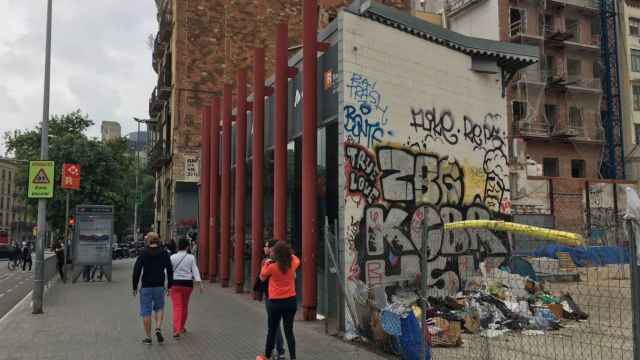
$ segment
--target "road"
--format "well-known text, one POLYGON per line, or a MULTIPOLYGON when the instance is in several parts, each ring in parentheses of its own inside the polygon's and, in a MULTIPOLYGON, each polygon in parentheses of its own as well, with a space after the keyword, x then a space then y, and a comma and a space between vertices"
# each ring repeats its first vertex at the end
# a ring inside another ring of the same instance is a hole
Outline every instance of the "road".
POLYGON ((27 271, 24 272, 20 270, 13 271, 9 271, 7 265, 7 260, 0 260, 0 319, 15 306, 24 296, 28 294, 32 287, 33 272, 27 271))

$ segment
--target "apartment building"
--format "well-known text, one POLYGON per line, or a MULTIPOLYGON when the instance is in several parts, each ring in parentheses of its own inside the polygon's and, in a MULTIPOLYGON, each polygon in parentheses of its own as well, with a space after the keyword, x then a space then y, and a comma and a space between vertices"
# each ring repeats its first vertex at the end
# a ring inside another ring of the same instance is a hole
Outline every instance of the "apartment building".
POLYGON ((539 46, 541 61, 515 74, 505 74, 505 80, 513 80, 506 92, 509 133, 512 143, 511 149, 516 149, 518 154, 512 152, 512 159, 522 163, 535 161, 540 172, 531 174, 558 177, 599 178, 605 138, 601 120, 601 111, 603 107, 602 74, 600 43, 600 20, 598 2, 591 0, 449 0, 445 6, 446 22, 451 30, 472 36, 508 42, 539 46))
POLYGON ((18 167, 22 165, 11 159, 4 158, 0 158, 0 242, 10 240, 27 241, 31 239, 32 225, 27 209, 24 187, 18 185, 16 178, 18 167))
MULTIPOLYGON (((250 67, 251 49, 256 36, 252 28, 246 26, 247 18, 256 16, 256 7, 247 7, 235 2, 225 7, 226 2, 222 0, 194 0, 189 2, 173 0, 156 0, 158 27, 153 50, 152 65, 158 76, 158 81, 150 96, 149 113, 153 123, 149 124, 150 142, 149 164, 155 172, 156 183, 155 200, 155 228, 163 238, 187 233, 196 229, 197 217, 201 137, 200 132, 201 109, 215 95, 221 94, 223 83, 232 83, 236 67, 241 66, 250 67)), ((271 32, 276 21, 289 21, 289 46, 293 52, 301 42, 302 16, 299 1, 285 0, 276 7, 269 5, 268 16, 261 14, 258 29, 265 34, 271 32)), ((321 27, 327 24, 337 16, 337 9, 349 4, 352 0, 320 0, 319 22, 321 27)), ((272 74, 274 58, 273 54, 275 40, 273 36, 262 36, 265 40, 267 78, 272 74)), ((385 0, 380 2, 401 9, 410 9, 413 1, 403 0, 385 0)))
POLYGON ((626 175, 629 180, 638 180, 640 176, 640 4, 633 1, 621 1, 619 8, 620 19, 619 36, 619 52, 621 81, 620 82, 622 99, 623 117, 625 159, 626 175))
POLYGON ((112 121, 102 121, 101 126, 101 138, 103 142, 119 139, 121 136, 121 126, 118 122, 112 121))

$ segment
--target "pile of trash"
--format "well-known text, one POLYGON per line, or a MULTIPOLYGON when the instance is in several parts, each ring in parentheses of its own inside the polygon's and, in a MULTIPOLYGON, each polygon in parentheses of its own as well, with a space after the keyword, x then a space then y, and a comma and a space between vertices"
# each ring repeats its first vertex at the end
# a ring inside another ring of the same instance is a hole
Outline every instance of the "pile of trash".
MULTIPOLYGON (((542 335, 546 332, 560 329, 565 321, 587 320, 588 315, 581 310, 569 293, 559 293, 546 291, 543 284, 520 275, 493 268, 488 274, 467 280, 464 289, 454 296, 440 297, 429 297, 425 324, 421 325, 427 327, 426 340, 430 346, 454 347, 463 345, 462 333, 477 334, 484 337, 495 337, 510 332, 516 332, 525 335, 542 335)), ((386 333, 401 339, 403 319, 422 319, 422 310, 417 306, 418 298, 414 291, 414 296, 407 295, 393 296, 391 303, 386 305, 380 315, 382 327, 386 333)))

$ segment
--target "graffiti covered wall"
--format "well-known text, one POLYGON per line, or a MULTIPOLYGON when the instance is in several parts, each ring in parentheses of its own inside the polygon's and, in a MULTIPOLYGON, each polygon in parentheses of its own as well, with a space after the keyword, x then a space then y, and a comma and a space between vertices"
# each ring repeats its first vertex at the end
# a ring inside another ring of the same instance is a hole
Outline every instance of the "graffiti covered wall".
POLYGON ((505 100, 501 96, 499 75, 471 72, 471 58, 467 55, 345 12, 340 19, 342 60, 340 117, 341 177, 344 199, 341 208, 346 284, 349 291, 361 293, 363 289, 383 288, 388 296, 403 288, 414 286, 421 275, 420 256, 423 245, 428 247, 428 281, 431 295, 455 294, 463 285, 466 278, 476 275, 481 261, 489 267, 498 265, 510 252, 506 236, 485 230, 444 232, 443 223, 468 219, 492 219, 508 217, 511 211, 507 158, 505 100))

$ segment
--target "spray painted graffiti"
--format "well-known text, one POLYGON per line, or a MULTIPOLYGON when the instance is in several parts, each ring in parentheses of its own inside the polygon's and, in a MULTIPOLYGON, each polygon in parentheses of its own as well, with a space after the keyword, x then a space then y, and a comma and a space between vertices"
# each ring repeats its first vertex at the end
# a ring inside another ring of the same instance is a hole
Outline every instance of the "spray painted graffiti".
POLYGON ((387 136, 391 137, 395 135, 391 129, 384 129, 388 122, 387 113, 388 107, 382 103, 382 95, 376 88, 376 83, 371 81, 366 77, 355 72, 351 77, 347 86, 349 97, 352 102, 345 104, 343 108, 344 114, 344 121, 343 125, 345 132, 352 142, 361 143, 365 140, 367 147, 371 148, 382 141, 387 136))
POLYGON ((496 156, 497 152, 490 152, 484 163, 487 176, 484 202, 480 195, 476 195, 470 205, 464 205, 465 192, 464 171, 459 162, 449 157, 386 146, 378 146, 375 152, 376 164, 369 153, 359 145, 345 144, 345 153, 348 160, 346 174, 348 182, 359 179, 368 174, 368 178, 362 181, 363 186, 354 186, 352 191, 364 191, 369 186, 380 186, 379 201, 370 196, 364 209, 364 221, 360 221, 358 233, 351 233, 358 255, 357 270, 352 267, 352 277, 356 277, 371 286, 383 285, 405 281, 414 281, 420 272, 420 254, 425 238, 430 262, 429 283, 435 293, 443 295, 458 291, 464 275, 474 273, 480 261, 491 257, 502 259, 509 254, 509 248, 504 239, 486 230, 469 230, 443 231, 443 223, 471 219, 491 219, 496 211, 491 205, 501 203, 507 189, 495 169, 505 166, 506 159, 496 156))
POLYGON ((349 177, 347 181, 348 187, 348 191, 352 194, 362 194, 369 205, 378 200, 380 193, 377 187, 377 181, 379 174, 374 158, 365 148, 358 145, 346 145, 345 150, 346 161, 349 167, 349 177))
POLYGON ((383 105, 381 93, 376 88, 376 82, 370 81, 367 77, 357 73, 353 73, 347 86, 349 92, 349 96, 359 104, 365 104, 373 111, 375 111, 379 114, 376 120, 380 122, 383 126, 387 124, 387 116, 388 106, 383 105))
POLYGON ((379 121, 371 121, 368 116, 372 113, 372 109, 367 103, 361 103, 358 108, 352 105, 344 105, 344 129, 358 144, 363 138, 366 139, 367 145, 370 147, 377 143, 381 142, 385 134, 385 132, 379 121))

